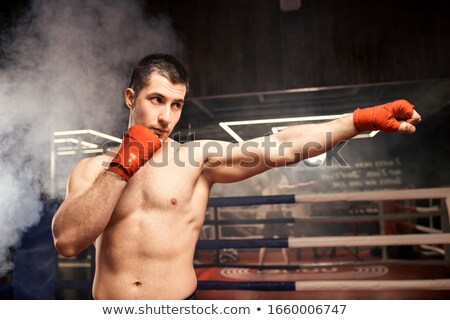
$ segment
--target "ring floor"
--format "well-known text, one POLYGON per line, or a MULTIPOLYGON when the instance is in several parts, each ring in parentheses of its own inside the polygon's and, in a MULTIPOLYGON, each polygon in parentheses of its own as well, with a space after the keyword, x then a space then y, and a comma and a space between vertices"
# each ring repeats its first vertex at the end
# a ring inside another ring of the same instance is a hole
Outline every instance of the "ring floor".
MULTIPOLYGON (((360 250, 357 255, 350 250, 338 249, 334 253, 331 249, 318 251, 314 255, 311 250, 303 250, 300 258, 295 249, 291 249, 289 254, 292 265, 307 264, 318 262, 322 263, 344 261, 354 261, 356 259, 374 263, 370 265, 356 266, 317 267, 313 266, 304 267, 291 271, 275 269, 258 270, 251 268, 243 268, 227 267, 226 264, 258 264, 258 250, 246 250, 238 253, 238 261, 223 262, 223 267, 203 268, 196 268, 198 280, 235 281, 251 282, 256 281, 280 281, 341 280, 408 280, 431 279, 450 279, 450 267, 438 265, 426 265, 406 263, 382 264, 379 257, 374 257, 369 250, 360 250)), ((369 300, 413 299, 424 300, 434 299, 435 300, 450 299, 450 291, 420 290, 374 290, 292 291, 278 291, 274 292, 264 291, 238 290, 198 290, 198 298, 207 300, 223 299, 254 300, 258 299, 271 300, 288 300, 292 299, 311 300, 352 300, 356 299, 369 300)), ((274 264, 283 265, 284 263, 279 249, 270 249, 265 260, 266 265, 274 264)), ((198 256, 198 263, 212 263, 214 256, 214 252, 201 252, 198 256)), ((430 259, 429 257, 418 254, 414 258, 419 260, 430 259)))

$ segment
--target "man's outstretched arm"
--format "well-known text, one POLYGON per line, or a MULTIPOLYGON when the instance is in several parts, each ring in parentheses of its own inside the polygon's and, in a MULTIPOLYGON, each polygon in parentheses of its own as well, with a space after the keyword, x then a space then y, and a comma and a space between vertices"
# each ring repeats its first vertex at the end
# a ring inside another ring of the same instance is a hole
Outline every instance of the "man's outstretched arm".
POLYGON ((228 151, 221 155, 214 154, 208 155, 204 168, 205 176, 209 178, 211 183, 222 182, 233 182, 242 180, 272 168, 288 165, 326 152, 342 142, 350 139, 360 132, 368 130, 380 130, 384 132, 394 132, 411 133, 415 131, 414 124, 421 120, 418 113, 414 111, 413 106, 407 100, 397 100, 386 104, 369 108, 357 109, 353 113, 326 123, 292 126, 276 134, 255 139, 236 144, 231 148, 225 142, 222 149, 228 151))

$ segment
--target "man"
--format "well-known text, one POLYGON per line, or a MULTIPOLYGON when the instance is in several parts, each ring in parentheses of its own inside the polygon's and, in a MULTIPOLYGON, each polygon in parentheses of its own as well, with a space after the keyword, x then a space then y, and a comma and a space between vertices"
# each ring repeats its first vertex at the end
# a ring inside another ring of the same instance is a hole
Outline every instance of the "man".
POLYGON ((419 116, 407 101, 401 100, 369 109, 357 109, 354 114, 323 124, 295 126, 268 137, 262 137, 239 144, 217 141, 194 141, 182 145, 173 141, 169 136, 180 117, 188 87, 188 78, 181 64, 169 55, 150 55, 140 61, 133 72, 130 87, 125 90, 125 102, 130 110, 128 131, 124 137, 120 149, 114 157, 105 155, 81 160, 75 167, 69 178, 66 198, 55 215, 53 222, 53 232, 56 249, 64 256, 69 257, 76 255, 92 243, 96 246, 96 270, 93 287, 93 298, 98 299, 185 299, 193 296, 196 289, 196 275, 192 263, 196 242, 204 220, 205 211, 211 186, 216 183, 228 183, 242 180, 272 168, 294 163, 321 153, 365 130, 374 130, 414 132, 414 125, 396 120, 420 120, 419 116), (331 132, 332 140, 326 138, 326 132, 331 132), (314 148, 308 148, 313 141, 314 148))

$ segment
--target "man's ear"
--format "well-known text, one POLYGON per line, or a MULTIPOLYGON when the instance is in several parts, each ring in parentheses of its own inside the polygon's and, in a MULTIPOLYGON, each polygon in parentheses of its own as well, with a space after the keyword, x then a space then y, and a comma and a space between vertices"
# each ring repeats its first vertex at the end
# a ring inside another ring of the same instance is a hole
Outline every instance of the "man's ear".
POLYGON ((133 89, 129 88, 128 87, 125 91, 125 102, 129 109, 133 109, 135 101, 135 94, 133 89))

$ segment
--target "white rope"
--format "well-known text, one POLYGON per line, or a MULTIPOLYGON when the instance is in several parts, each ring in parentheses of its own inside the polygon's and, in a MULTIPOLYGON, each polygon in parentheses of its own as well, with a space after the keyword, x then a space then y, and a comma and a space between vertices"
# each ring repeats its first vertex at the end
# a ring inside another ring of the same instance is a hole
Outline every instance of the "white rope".
POLYGON ((450 279, 434 279, 432 280, 363 280, 357 281, 353 280, 331 281, 296 281, 295 283, 296 291, 323 290, 450 290, 450 279))
POLYGON ((431 251, 441 255, 445 256, 445 250, 442 249, 434 246, 426 245, 420 245, 421 249, 431 251))
POLYGON ((296 203, 326 202, 345 201, 378 201, 391 200, 424 199, 450 199, 450 188, 431 188, 429 189, 418 189, 396 190, 369 191, 359 192, 334 193, 324 194, 318 194, 296 195, 295 197, 296 203))
POLYGON ((288 240, 288 248, 329 247, 352 247, 375 246, 404 245, 442 244, 450 244, 450 234, 419 234, 415 235, 400 235, 368 236, 344 236, 322 237, 290 237, 288 240))
POLYGON ((395 190, 368 191, 360 192, 335 193, 321 194, 295 195, 295 203, 302 203, 331 202, 340 201, 376 201, 399 200, 433 199, 445 199, 448 212, 447 213, 450 219, 450 188, 431 188, 429 189, 417 189, 395 190))
POLYGON ((423 226, 419 225, 416 225, 415 228, 416 230, 421 231, 427 233, 437 234, 441 234, 444 232, 441 230, 437 229, 423 226))

